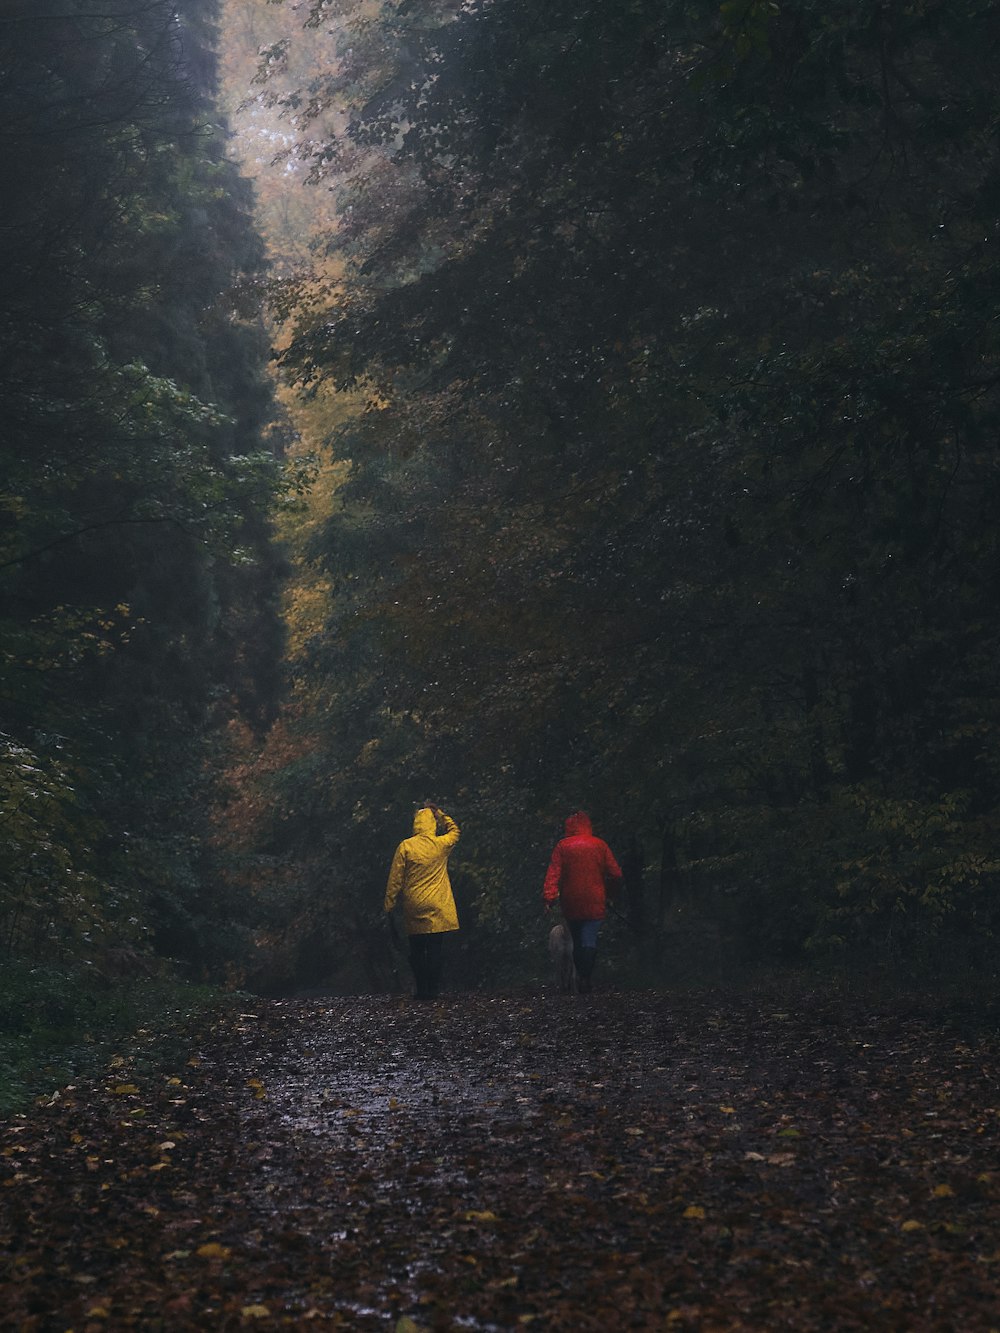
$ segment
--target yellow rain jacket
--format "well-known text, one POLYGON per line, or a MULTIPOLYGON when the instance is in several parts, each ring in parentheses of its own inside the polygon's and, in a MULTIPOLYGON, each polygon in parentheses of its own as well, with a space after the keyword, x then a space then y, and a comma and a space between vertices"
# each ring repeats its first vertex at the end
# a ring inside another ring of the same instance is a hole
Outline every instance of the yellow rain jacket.
POLYGON ((391 911, 401 893, 407 934, 420 934, 453 931, 460 927, 447 869, 447 858, 460 837, 459 828, 449 816, 442 814, 445 831, 440 837, 436 834, 437 821, 432 811, 424 808, 414 814, 413 836, 402 841, 397 848, 390 869, 385 896, 385 912, 391 911))

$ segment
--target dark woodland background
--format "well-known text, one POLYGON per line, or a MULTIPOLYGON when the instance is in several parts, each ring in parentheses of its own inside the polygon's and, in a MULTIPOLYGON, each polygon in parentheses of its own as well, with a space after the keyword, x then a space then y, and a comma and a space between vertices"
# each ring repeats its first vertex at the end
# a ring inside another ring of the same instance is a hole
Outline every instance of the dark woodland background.
POLYGON ((628 868, 630 889, 609 929, 606 976, 628 986, 780 975, 900 976, 930 987, 996 976, 1000 813, 1000 528, 999 4, 984 0, 471 1, 285 0, 9 0, 0 19, 0 148, 5 178, 0 233, 0 1023, 13 1082, 45 1045, 81 1039, 179 1001, 187 982, 264 991, 387 989, 402 984, 401 957, 380 916, 387 863, 419 800, 436 799, 463 827, 452 874, 463 922, 450 972, 454 987, 523 985, 542 976, 541 877, 566 813, 583 806, 628 868))

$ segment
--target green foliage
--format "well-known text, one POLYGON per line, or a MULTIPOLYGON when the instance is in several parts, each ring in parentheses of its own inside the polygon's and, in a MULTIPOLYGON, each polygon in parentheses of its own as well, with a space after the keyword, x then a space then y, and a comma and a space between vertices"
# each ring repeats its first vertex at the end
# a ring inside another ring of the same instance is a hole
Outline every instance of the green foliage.
POLYGON ((231 1005, 233 995, 163 976, 109 976, 95 967, 76 963, 62 965, 8 963, 0 973, 0 1113, 8 1114, 26 1105, 32 1097, 54 1094, 62 1085, 102 1070, 113 1050, 132 1047, 136 1058, 153 1064, 169 1050, 177 1030, 194 1016, 231 1005))
POLYGON ((311 757, 286 771, 273 836, 281 857, 305 856, 314 886, 337 884, 347 915, 370 908, 407 807, 432 791, 462 822, 471 911, 487 922, 481 947, 526 941, 547 852, 567 808, 587 804, 615 846, 637 831, 661 863, 658 923, 685 894, 716 923, 726 947, 748 958, 795 958, 804 949, 893 942, 903 953, 942 932, 989 942, 997 926, 996 593, 997 266, 992 255, 1000 164, 995 138, 1000 7, 990 0, 912 5, 652 3, 606 6, 502 0, 485 5, 384 8, 378 17, 340 4, 341 53, 328 78, 278 98, 303 121, 302 150, 318 180, 336 177, 343 211, 325 246, 343 261, 345 278, 330 300, 303 299, 285 366, 306 385, 349 389, 367 403, 333 435, 352 470, 305 554, 329 581, 329 616, 296 661, 297 703, 288 723, 311 757))
MULTIPOLYGON (((56 758, 37 756, 8 737, 0 736, 0 914, 5 935, 0 944, 8 955, 28 954, 58 958, 84 951, 108 928, 108 909, 120 895, 110 892, 93 873, 95 837, 101 830, 79 810, 69 777, 56 758)), ((124 920, 119 928, 122 936, 134 935, 124 920)))
POLYGON ((0 706, 3 712, 0 787, 5 848, 0 900, 0 937, 9 956, 62 963, 137 942, 158 947, 191 968, 215 967, 221 960, 208 923, 179 940, 176 919, 208 918, 222 904, 204 887, 210 871, 204 846, 212 734, 235 713, 263 729, 274 712, 282 634, 277 605, 280 558, 271 541, 272 512, 283 482, 266 359, 267 341, 257 316, 247 317, 241 290, 263 266, 262 248, 252 226, 250 189, 224 154, 226 131, 214 111, 213 2, 57 0, 43 9, 17 0, 0 21, 0 55, 6 73, 0 97, 0 140, 5 164, 4 225, 0 233, 0 477, 0 706))

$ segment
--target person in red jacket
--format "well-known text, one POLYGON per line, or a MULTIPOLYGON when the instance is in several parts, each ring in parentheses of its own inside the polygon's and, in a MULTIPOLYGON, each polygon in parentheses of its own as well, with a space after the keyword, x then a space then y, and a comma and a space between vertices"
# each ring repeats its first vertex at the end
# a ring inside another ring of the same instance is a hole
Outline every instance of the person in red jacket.
POLYGON ((590 816, 578 811, 565 820, 565 836, 555 845, 544 883, 543 896, 547 908, 551 908, 557 900, 573 937, 574 961, 581 991, 589 991, 596 960, 598 936, 605 916, 607 896, 616 892, 622 883, 622 872, 607 843, 593 834, 590 816))

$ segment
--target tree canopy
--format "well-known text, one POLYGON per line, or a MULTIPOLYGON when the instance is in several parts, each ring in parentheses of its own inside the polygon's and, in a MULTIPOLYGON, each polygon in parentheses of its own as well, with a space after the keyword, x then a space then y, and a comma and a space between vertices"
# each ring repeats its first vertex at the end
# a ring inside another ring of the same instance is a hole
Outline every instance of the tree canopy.
POLYGON ((262 730, 273 716, 282 633, 276 602, 279 565, 270 519, 280 479, 265 339, 252 290, 265 258, 253 225, 251 194, 226 154, 226 132, 215 111, 213 0, 56 0, 42 7, 14 0, 0 19, 0 134, 5 170, 0 272, 0 362, 2 366, 0 454, 0 691, 3 719, 0 740, 0 920, 8 953, 31 960, 104 962, 112 952, 150 946, 195 968, 228 955, 236 912, 214 890, 205 844, 211 738, 234 712, 262 730))
POLYGON ((1 21, 5 152, 2 516, 4 920, 10 947, 31 953, 92 938, 154 941, 163 953, 282 984, 365 959, 376 982, 380 899, 388 859, 415 803, 433 796, 464 828, 456 875, 468 980, 508 975, 523 964, 545 862, 564 815, 581 805, 646 885, 647 937, 697 919, 731 960, 799 960, 813 950, 875 956, 992 958, 998 866, 996 531, 997 88, 1000 6, 989 0, 817 4, 816 0, 635 0, 613 6, 519 0, 323 0, 319 2, 59 0, 38 14, 20 0, 1 21), (264 964, 245 963, 254 922, 264 964), (278 403, 263 364, 278 360, 278 403))
POLYGON ((995 378, 997 97, 992 69, 1000 27, 995 3, 635 3, 596 7, 572 0, 373 6, 340 0, 303 10, 263 58, 315 186, 337 198, 337 226, 314 237, 315 252, 339 257, 343 275, 325 296, 290 283, 278 303, 295 327, 282 364, 312 395, 340 391, 360 406, 331 435, 351 471, 305 554, 330 582, 326 617, 296 660, 296 728, 309 760, 280 766, 281 825, 265 834, 277 856, 312 856, 314 885, 340 883, 346 911, 371 905, 404 808, 431 790, 466 815, 465 890, 470 910, 516 944, 561 814, 584 803, 614 843, 638 836, 661 876, 660 914, 692 895, 740 953, 770 960, 843 944, 926 950, 946 932, 988 951, 995 915, 997 774, 990 741, 996 704, 995 378), (338 52, 319 75, 288 54, 321 41, 338 52))

